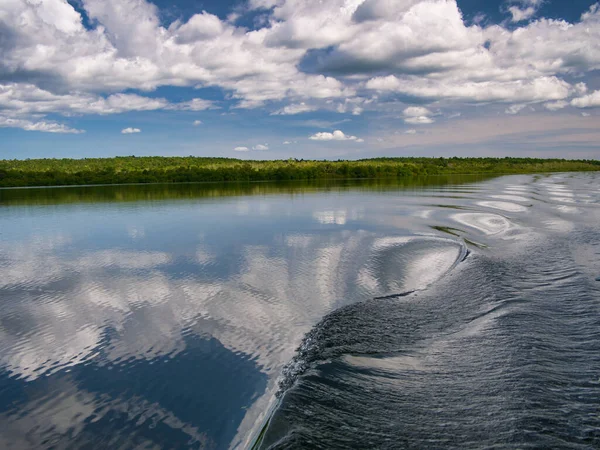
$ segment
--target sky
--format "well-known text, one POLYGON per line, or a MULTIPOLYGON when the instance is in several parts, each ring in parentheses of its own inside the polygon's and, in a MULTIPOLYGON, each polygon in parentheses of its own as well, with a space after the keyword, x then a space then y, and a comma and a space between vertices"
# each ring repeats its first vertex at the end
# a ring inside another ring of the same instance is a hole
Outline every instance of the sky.
POLYGON ((0 5, 0 159, 106 157, 123 155, 213 156, 249 159, 351 159, 384 156, 514 156, 600 159, 600 2, 579 0, 154 0, 1 0, 0 5))

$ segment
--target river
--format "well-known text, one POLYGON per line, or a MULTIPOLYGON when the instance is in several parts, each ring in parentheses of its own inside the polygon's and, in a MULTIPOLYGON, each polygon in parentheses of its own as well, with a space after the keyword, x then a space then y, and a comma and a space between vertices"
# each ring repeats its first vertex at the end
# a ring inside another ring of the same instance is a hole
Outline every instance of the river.
POLYGON ((209 448, 423 448, 600 448, 600 175, 588 173, 490 177, 462 176, 395 181, 225 185, 200 184, 23 189, 0 189, 0 448, 209 448))

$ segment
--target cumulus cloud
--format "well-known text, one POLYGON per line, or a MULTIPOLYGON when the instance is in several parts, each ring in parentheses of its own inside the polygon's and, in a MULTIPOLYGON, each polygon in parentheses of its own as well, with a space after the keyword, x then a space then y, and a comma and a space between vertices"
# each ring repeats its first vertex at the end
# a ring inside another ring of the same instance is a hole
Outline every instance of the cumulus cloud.
POLYGON ((177 22, 170 27, 174 32, 176 40, 179 43, 186 44, 214 39, 223 33, 224 25, 218 17, 204 11, 200 14, 197 14, 191 17, 187 23, 181 24, 177 22))
POLYGON ((364 140, 352 135, 347 135, 340 130, 336 130, 332 133, 328 132, 319 132, 309 137, 309 139, 313 140, 324 141, 347 141, 364 142, 364 140))
POLYGON ((425 116, 420 116, 416 117, 410 117, 404 118, 404 121, 409 124, 415 125, 419 125, 430 124, 434 123, 434 120, 429 117, 425 116))
POLYGON ((124 129, 120 132, 123 134, 131 134, 140 133, 141 131, 141 129, 137 128, 129 127, 124 129))
MULTIPOLYGON (((150 90, 162 85, 187 86, 216 86, 232 91, 244 106, 259 105, 265 101, 286 99, 288 94, 319 98, 336 97, 342 95, 344 87, 339 81, 326 76, 303 74, 294 67, 305 50, 293 51, 267 48, 265 31, 246 32, 207 13, 197 14, 184 23, 175 22, 165 29, 161 24, 157 7, 143 0, 85 0, 82 5, 90 19, 99 25, 92 30, 84 28, 79 14, 67 3, 61 0, 47 0, 44 4, 51 8, 61 8, 62 14, 49 15, 32 3, 12 2, 3 7, 2 23, 12 40, 2 42, 3 61, 0 65, 0 72, 11 80, 18 74, 34 73, 45 77, 63 90, 82 91, 120 91, 128 88, 150 90)), ((196 110, 196 104, 189 104, 190 108, 196 110)))
POLYGON ((428 124, 434 123, 434 120, 429 117, 432 113, 431 111, 424 107, 419 107, 413 106, 405 109, 403 113, 404 115, 404 121, 409 124, 417 125, 428 124))
MULTIPOLYGON (((200 98, 172 105, 168 100, 123 92, 131 90, 150 91, 162 86, 215 87, 226 91, 227 98, 236 101, 239 108, 259 108, 272 101, 283 105, 275 114, 297 114, 328 106, 333 99, 342 111, 360 115, 365 105, 349 101, 366 92, 373 101, 370 110, 399 96, 416 98, 423 102, 467 103, 546 104, 573 100, 575 106, 586 101, 581 89, 565 80, 600 69, 600 7, 594 5, 573 24, 562 20, 541 19, 520 25, 539 10, 541 0, 510 1, 508 9, 516 26, 467 24, 455 0, 263 0, 249 0, 247 11, 261 8, 266 19, 255 29, 248 30, 205 11, 167 25, 160 18, 158 7, 146 0, 82 0, 81 5, 94 27, 86 28, 79 13, 65 0, 30 2, 12 0, 0 7, 0 27, 4 39, 0 39, 0 80, 12 80, 0 85, 0 114, 15 120, 35 121, 34 114, 113 114, 127 111, 178 110, 198 111, 215 107, 213 103, 200 98)), ((426 123, 432 116, 424 114, 406 117, 416 123, 426 123)))
POLYGON ((408 117, 428 116, 432 114, 431 111, 426 108, 422 107, 416 107, 412 106, 414 107, 409 107, 404 110, 404 115, 408 117))
POLYGON ((391 75, 386 77, 375 77, 367 82, 366 88, 397 93, 434 100, 439 99, 445 99, 466 102, 488 103, 493 102, 511 103, 516 101, 527 102, 538 102, 556 100, 562 100, 569 97, 573 90, 572 86, 557 77, 542 77, 526 81, 521 80, 507 81, 464 81, 448 79, 444 81, 431 80, 426 78, 401 79, 391 75))
POLYGON ((213 102, 200 99, 194 99, 186 102, 172 103, 163 98, 151 98, 133 94, 120 93, 104 96, 88 93, 77 92, 71 93, 54 93, 28 83, 9 83, 0 85, 0 114, 11 119, 4 122, 28 130, 33 130, 68 133, 74 133, 82 131, 48 121, 32 121, 33 117, 42 117, 51 113, 56 113, 66 116, 85 114, 96 114, 101 115, 116 114, 135 111, 174 110, 190 110, 197 111, 214 107, 213 102))
POLYGON ((508 12, 512 15, 511 21, 514 23, 524 21, 529 19, 533 17, 538 11, 542 4, 542 0, 512 0, 519 5, 513 5, 508 7, 508 12))
POLYGON ((335 109, 338 113, 343 114, 350 113, 355 116, 358 116, 362 114, 364 110, 363 106, 372 103, 372 100, 367 99, 359 97, 354 97, 352 98, 346 98, 343 102, 339 103, 335 109))
MULTIPOLYGON (((512 31, 497 25, 482 28, 478 26, 467 27, 461 22, 453 22, 476 42, 461 49, 458 45, 446 51, 430 52, 407 59, 399 72, 373 77, 366 84, 367 88, 383 92, 397 93, 434 101, 442 99, 460 102, 538 102, 564 100, 578 90, 562 79, 563 74, 589 71, 600 66, 600 53, 597 45, 590 45, 590 33, 596 34, 600 17, 598 8, 593 7, 579 23, 571 24, 561 21, 543 19, 512 31), (420 75, 412 75, 410 70, 418 71, 420 75)), ((441 26, 437 36, 450 36, 441 26)))
POLYGON ((6 114, 19 115, 57 113, 65 115, 76 114, 113 114, 134 111, 150 111, 170 107, 178 109, 185 109, 176 104, 171 106, 165 98, 150 98, 134 94, 113 94, 105 97, 93 94, 77 92, 64 94, 56 93, 40 88, 33 84, 25 83, 0 84, 0 111, 6 114))
POLYGON ((564 108, 569 105, 569 102, 562 100, 559 101, 546 103, 542 106, 548 110, 551 111, 556 111, 564 108))
POLYGON ((574 85, 574 89, 577 95, 582 95, 586 94, 588 90, 587 85, 583 82, 581 82, 574 85))
POLYGON ((203 124, 204 123, 200 120, 195 120, 193 123, 194 126, 198 126, 203 124))
POLYGON ((514 104, 505 109, 505 114, 514 115, 518 114, 518 113, 524 109, 527 105, 523 104, 514 104))
POLYGON ((512 6, 508 8, 512 16, 512 22, 518 22, 522 21, 527 20, 534 16, 537 10, 533 7, 529 7, 522 9, 517 6, 512 6))
POLYGON ((59 123, 48 121, 33 121, 25 119, 18 119, 0 116, 0 127, 9 128, 19 128, 28 131, 36 131, 52 133, 73 134, 80 134, 86 132, 83 130, 75 129, 59 123))
POLYGON ((303 113, 310 112, 317 110, 318 108, 314 107, 303 102, 301 103, 288 105, 283 108, 272 113, 274 115, 294 115, 303 113))
POLYGON ((198 111, 214 108, 214 104, 212 101, 196 98, 189 101, 167 105, 166 108, 169 109, 179 110, 198 111))
POLYGON ((267 144, 258 144, 251 147, 243 146, 239 146, 234 148, 234 151, 243 152, 247 152, 251 150, 256 151, 265 151, 269 150, 269 145, 267 144))
POLYGON ((600 107, 600 89, 590 94, 586 95, 582 97, 576 98, 571 101, 571 105, 578 108, 585 108, 600 107))

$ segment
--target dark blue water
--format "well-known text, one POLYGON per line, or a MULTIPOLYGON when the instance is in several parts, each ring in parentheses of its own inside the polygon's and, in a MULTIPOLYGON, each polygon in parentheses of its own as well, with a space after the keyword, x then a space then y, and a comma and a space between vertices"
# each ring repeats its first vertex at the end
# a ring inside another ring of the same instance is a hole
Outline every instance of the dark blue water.
POLYGON ((594 173, 543 176, 512 176, 486 180, 462 179, 404 183, 298 186, 257 185, 222 188, 199 186, 86 188, 0 191, 0 448, 244 448, 252 446, 291 448, 600 448, 600 282, 600 177, 594 173))

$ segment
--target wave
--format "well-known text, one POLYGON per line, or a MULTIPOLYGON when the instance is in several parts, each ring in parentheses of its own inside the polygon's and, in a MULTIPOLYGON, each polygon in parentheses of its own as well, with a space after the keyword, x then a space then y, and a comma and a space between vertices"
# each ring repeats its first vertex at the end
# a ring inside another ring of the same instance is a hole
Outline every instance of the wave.
MULTIPOLYGON (((302 375, 319 363, 339 357, 349 352, 359 352, 363 354, 375 354, 380 351, 372 351, 370 327, 365 327, 364 315, 369 315, 372 321, 378 315, 373 312, 382 311, 382 303, 399 301, 406 297, 414 296, 453 270, 459 263, 464 262, 471 253, 465 243, 457 240, 422 236, 418 237, 387 238, 379 240, 374 246, 374 256, 372 260, 377 261, 384 253, 389 265, 390 257, 390 250, 394 251, 396 257, 410 258, 413 266, 427 267, 428 275, 423 273, 418 277, 420 284, 407 291, 397 292, 389 292, 366 301, 344 306, 328 314, 305 336, 291 361, 285 365, 278 381, 278 389, 275 395, 280 400, 302 375), (450 264, 445 258, 446 267, 440 267, 440 248, 447 247, 457 249, 450 264), (433 244, 436 248, 437 258, 422 252, 423 248, 433 244), (430 264, 419 264, 418 257, 430 264)), ((274 408, 254 443, 253 448, 263 448, 265 433, 268 430, 272 415, 279 407, 279 402, 274 408)), ((396 330, 385 328, 392 343, 397 336, 396 330)), ((392 264, 396 270, 401 267, 405 269, 412 265, 404 261, 403 265, 392 264)), ((377 337, 380 345, 384 342, 380 333, 377 337)), ((403 280, 403 274, 397 274, 399 279, 403 280)), ((379 271, 379 279, 383 278, 379 271)), ((392 349, 385 349, 384 353, 392 349)))
POLYGON ((427 288, 349 305, 328 315, 306 335, 294 358, 285 368, 279 384, 279 402, 255 443, 255 448, 521 448, 597 448, 600 444, 600 420, 596 414, 600 398, 600 314, 600 286, 578 263, 579 246, 599 236, 574 232, 569 241, 535 242, 535 246, 498 257, 478 253, 427 288))

